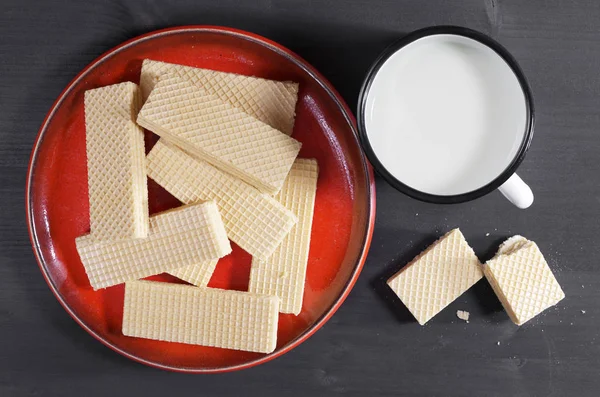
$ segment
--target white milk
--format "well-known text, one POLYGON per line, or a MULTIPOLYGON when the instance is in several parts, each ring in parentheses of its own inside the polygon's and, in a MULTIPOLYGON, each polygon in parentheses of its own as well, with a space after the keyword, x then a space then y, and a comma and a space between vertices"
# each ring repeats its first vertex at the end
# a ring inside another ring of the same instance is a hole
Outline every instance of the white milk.
POLYGON ((366 100, 365 125, 368 138, 373 150, 385 168, 400 181, 416 190, 437 195, 452 195, 470 192, 489 183, 501 174, 514 158, 524 137, 526 122, 526 107, 524 94, 515 75, 503 59, 490 48, 474 40, 454 35, 436 35, 419 39, 396 52, 382 66, 373 81, 366 100))

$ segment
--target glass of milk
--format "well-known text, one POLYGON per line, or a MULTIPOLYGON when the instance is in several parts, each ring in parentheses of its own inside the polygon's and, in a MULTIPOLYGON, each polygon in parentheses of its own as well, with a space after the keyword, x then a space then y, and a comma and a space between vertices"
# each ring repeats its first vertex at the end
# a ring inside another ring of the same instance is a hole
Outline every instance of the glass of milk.
POLYGON ((359 99, 358 119, 361 142, 370 161, 379 173, 394 187, 414 198, 437 203, 458 203, 478 198, 498 188, 504 196, 519 208, 526 208, 533 203, 533 192, 514 172, 523 159, 531 141, 534 127, 534 114, 531 91, 518 64, 505 48, 487 36, 469 29, 457 27, 433 27, 414 32, 392 45, 378 58, 364 82, 359 99))

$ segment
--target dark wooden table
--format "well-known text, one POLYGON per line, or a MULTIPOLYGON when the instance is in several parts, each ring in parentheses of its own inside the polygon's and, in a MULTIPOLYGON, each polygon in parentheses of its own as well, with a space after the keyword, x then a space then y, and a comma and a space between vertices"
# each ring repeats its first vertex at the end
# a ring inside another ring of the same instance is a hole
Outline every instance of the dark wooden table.
POLYGON ((103 396, 118 395, 320 396, 342 394, 357 396, 393 395, 450 396, 596 396, 600 393, 600 3, 595 0, 567 1, 480 0, 458 1, 252 1, 242 5, 235 1, 126 1, 3 0, 0 9, 0 396, 59 395, 103 396), (430 25, 455 23, 491 34, 515 55, 530 80, 536 101, 537 123, 532 147, 518 172, 535 191, 536 203, 524 212, 513 207, 497 192, 468 204, 445 206, 424 204, 403 196, 378 178, 377 220, 371 251, 360 279, 344 305, 325 327, 297 349, 266 365, 236 373, 202 376, 175 374, 148 368, 119 356, 90 337, 60 307, 41 276, 30 247, 25 220, 24 187, 30 149, 43 118, 56 97, 77 72, 103 52, 125 40, 154 29, 184 24, 214 24, 246 29, 276 40, 300 54, 330 79, 353 108, 367 67, 384 47, 407 32, 430 25), (422 328, 403 309, 391 308, 373 285, 380 276, 404 264, 442 232, 459 225, 482 259, 488 259, 502 239, 517 232, 537 241, 567 295, 564 301, 521 328, 513 326, 484 280, 422 328), (457 308, 472 312, 469 325, 455 318, 457 308))

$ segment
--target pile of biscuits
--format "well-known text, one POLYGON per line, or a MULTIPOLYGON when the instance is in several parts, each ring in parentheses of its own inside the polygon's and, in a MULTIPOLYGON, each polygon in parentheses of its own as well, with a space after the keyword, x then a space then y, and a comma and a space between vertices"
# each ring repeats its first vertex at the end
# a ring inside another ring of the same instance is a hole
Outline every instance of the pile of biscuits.
POLYGON ((122 330, 124 335, 160 340, 267 353, 276 349, 278 313, 300 314, 302 305, 318 176, 317 160, 297 158, 301 144, 292 137, 298 91, 298 83, 276 81, 149 60, 144 60, 139 85, 129 82, 88 90, 85 94, 86 143, 89 195, 90 233, 76 239, 76 247, 92 288, 99 289, 125 283, 125 293, 122 330), (207 286, 218 260, 231 252, 230 239, 253 256, 248 292, 214 289, 207 286), (147 177, 151 178, 182 202, 182 206, 149 217, 147 177), (192 285, 139 280, 160 273, 168 273, 192 285), (144 128, 161 137, 146 157, 144 143, 144 128))

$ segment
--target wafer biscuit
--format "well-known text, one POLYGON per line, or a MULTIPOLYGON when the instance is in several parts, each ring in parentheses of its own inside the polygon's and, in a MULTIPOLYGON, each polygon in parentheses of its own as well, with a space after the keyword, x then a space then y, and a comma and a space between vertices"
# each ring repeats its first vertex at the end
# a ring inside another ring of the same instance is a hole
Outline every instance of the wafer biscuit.
POLYGON ((275 198, 298 217, 298 222, 271 256, 265 260, 253 258, 251 268, 248 292, 277 296, 281 299, 280 312, 298 315, 302 308, 304 290, 310 243, 318 174, 318 166, 315 159, 296 159, 282 188, 275 198))
POLYGON ((92 287, 98 289, 133 280, 222 257, 232 251, 217 206, 213 201, 202 204, 190 205, 170 210, 151 217, 148 237, 144 239, 133 239, 108 242, 98 241, 91 234, 76 238, 76 247, 92 287))
POLYGON ((175 75, 165 75, 156 85, 138 115, 138 124, 152 131, 198 158, 206 161, 254 186, 264 193, 275 194, 281 187, 300 149, 300 143, 217 98, 202 89, 175 75))
POLYGON ((147 156, 148 176, 184 203, 214 200, 218 205, 229 238, 253 256, 265 258, 271 255, 297 221, 296 216, 272 197, 261 193, 253 187, 201 160, 195 159, 178 148, 160 139, 147 156))
POLYGON ((260 295, 245 292, 207 288, 199 288, 191 286, 147 281, 126 282, 125 292, 122 330, 124 335, 158 340, 265 353, 270 353, 275 349, 277 337, 279 297, 260 295))
POLYGON ((517 325, 521 325, 548 308, 555 305, 564 298, 564 294, 537 245, 521 236, 514 236, 503 244, 495 257, 484 264, 484 274, 513 322, 517 325))
POLYGON ((147 237, 148 231, 148 196, 144 156, 145 156, 143 131, 135 122, 136 115, 141 106, 141 94, 137 84, 127 82, 86 91, 84 100, 89 200, 90 230, 97 240, 112 240, 147 237))
POLYGON ((423 325, 472 286, 483 277, 480 262, 472 249, 468 244, 459 229, 454 229, 438 240, 397 273, 388 280, 388 284, 422 326, 423 325))
POLYGON ((298 96, 298 83, 286 81, 283 82, 193 67, 162 62, 147 59, 143 61, 140 79, 140 85, 144 100, 148 97, 160 77, 166 74, 175 74, 206 90, 211 94, 278 130, 288 135, 292 135, 295 115, 295 109, 298 96))
POLYGON ((182 280, 199 287, 206 287, 208 284, 218 262, 218 259, 212 259, 210 260, 204 261, 198 264, 188 266, 168 271, 167 273, 172 275, 182 280))

